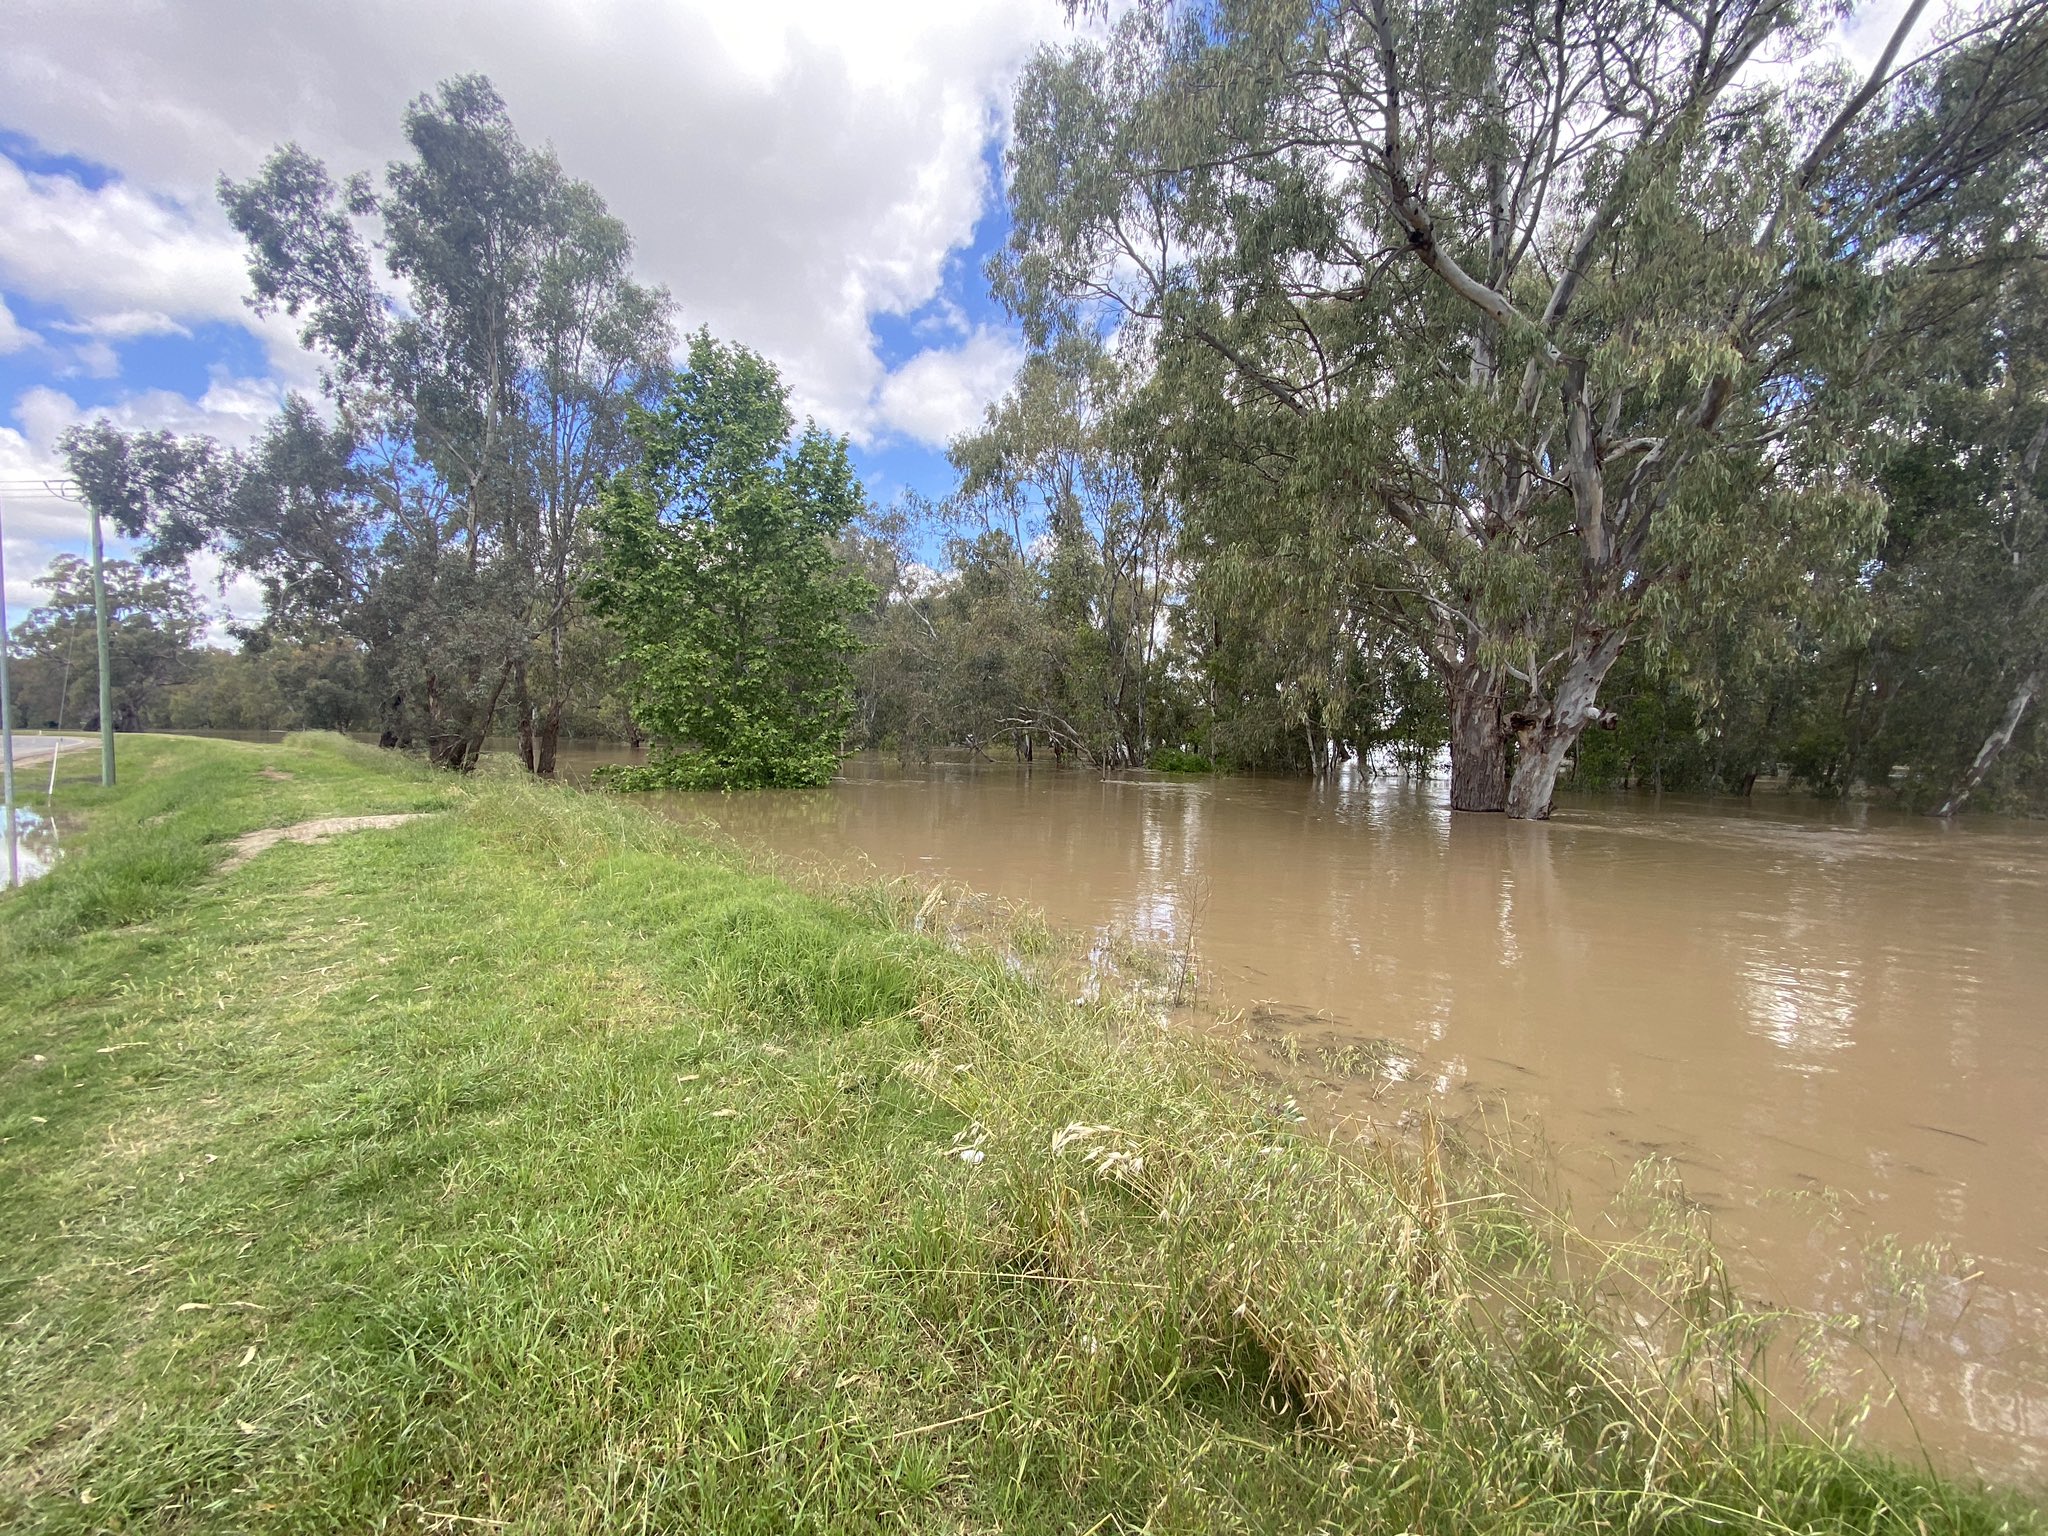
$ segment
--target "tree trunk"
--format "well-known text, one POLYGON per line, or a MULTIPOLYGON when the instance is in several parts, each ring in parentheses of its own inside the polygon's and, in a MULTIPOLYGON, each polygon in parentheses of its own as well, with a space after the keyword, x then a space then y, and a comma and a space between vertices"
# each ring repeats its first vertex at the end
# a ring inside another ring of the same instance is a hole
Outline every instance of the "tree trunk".
POLYGON ((553 777, 556 772, 563 703, 558 697, 553 700, 541 718, 536 750, 535 771, 543 777, 553 777))
POLYGON ((1453 673, 1448 682, 1451 720, 1451 808, 1456 811, 1497 812, 1505 807, 1508 783, 1507 739, 1502 718, 1499 675, 1470 664, 1453 673))
POLYGON ((525 663, 521 662, 514 666, 514 684, 513 707, 518 720, 518 743, 522 765, 530 773, 535 772, 535 710, 528 691, 525 663))
MULTIPOLYGON (((539 775, 552 778, 555 774, 562 712, 564 707, 566 684, 564 676, 564 606, 558 603, 550 634, 549 704, 540 722, 540 737, 536 753, 535 770, 539 775)), ((556 590, 566 589, 566 571, 559 571, 556 590)))
POLYGON ((1520 819, 1546 819, 1550 815, 1557 777, 1570 751, 1588 724, 1612 725, 1613 717, 1598 708, 1597 693, 1626 640, 1626 630, 1574 635, 1573 654, 1560 683, 1555 701, 1546 706, 1539 701, 1509 717, 1509 725, 1516 733, 1519 749, 1505 804, 1509 816, 1520 819))
POLYGON ((405 699, 402 692, 383 702, 380 712, 383 723, 378 746, 387 749, 397 749, 411 746, 410 733, 406 726, 404 716, 405 699))
POLYGON ((1979 786, 1997 759, 2009 744, 2031 703, 2041 690, 2043 683, 2043 669, 2037 666, 2023 678, 2002 719, 1986 739, 1965 775, 1935 814, 1943 818, 1952 817, 1979 786))
POLYGON ((450 730, 435 739, 430 748, 430 757, 436 764, 461 772, 473 772, 495 718, 496 711, 513 671, 513 664, 508 662, 503 665, 486 703, 461 728, 450 730))

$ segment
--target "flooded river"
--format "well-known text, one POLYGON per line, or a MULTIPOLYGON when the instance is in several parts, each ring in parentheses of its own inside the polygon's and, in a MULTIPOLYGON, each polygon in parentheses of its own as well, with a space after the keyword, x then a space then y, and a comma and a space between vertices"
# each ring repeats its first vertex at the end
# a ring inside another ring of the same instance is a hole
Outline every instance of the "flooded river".
POLYGON ((1703 1204, 1744 1288, 1781 1303, 1885 1321, 1861 1335, 1877 1357, 1863 1384, 1897 1380, 1914 1416, 1880 1405, 1870 1435, 1909 1452, 1917 1429, 1942 1461, 2039 1484, 2048 1468, 2048 826, 1983 819, 1950 826, 1902 814, 1792 800, 1568 799, 1545 826, 1447 812, 1442 785, 1346 774, 1334 780, 1099 778, 1085 772, 855 758, 830 789, 759 796, 664 796, 664 809, 780 853, 955 882, 1041 908, 1053 924, 1195 950, 1204 1002, 1263 1048, 1306 1063, 1304 1103, 1337 1119, 1386 1113, 1384 1083, 1313 1071, 1347 1041, 1438 1095, 1451 1114, 1488 1100, 1538 1119, 1572 1185, 1614 1188, 1643 1157, 1668 1157, 1703 1204))

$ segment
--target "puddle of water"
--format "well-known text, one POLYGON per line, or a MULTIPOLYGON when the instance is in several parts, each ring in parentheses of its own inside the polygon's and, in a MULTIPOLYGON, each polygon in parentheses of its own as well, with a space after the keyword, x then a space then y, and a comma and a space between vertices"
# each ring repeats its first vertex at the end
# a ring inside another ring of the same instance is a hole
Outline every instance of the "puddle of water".
MULTIPOLYGON (((25 884, 48 873, 61 855, 58 829, 53 816, 31 805, 17 804, 14 809, 15 837, 12 865, 16 884, 25 884)), ((0 882, 4 882, 8 874, 8 865, 0 862, 0 882)), ((5 829, 0 827, 0 839, 5 837, 5 829)))
POLYGON ((1495 1102, 1539 1119, 1568 1187, 1612 1193, 1644 1156, 1673 1160, 1747 1290, 1793 1306, 1881 1320, 1861 1335, 1902 1390, 1914 1414, 1877 1410, 1869 1434, 1910 1454, 1924 1438, 1944 1459, 2008 1477, 2048 1475, 2048 949, 2048 826, 1985 820, 1951 826, 1869 808, 1640 798, 1567 799, 1546 826, 1448 813, 1440 785, 1386 780, 1102 779, 1078 772, 858 758, 824 791, 653 801, 774 852, 956 882, 1039 908, 1054 925, 1198 953, 1204 998, 1270 1054, 1275 1039, 1313 1079, 1318 1113, 1388 1118, 1388 1084, 1425 1089, 1452 1115, 1495 1102))

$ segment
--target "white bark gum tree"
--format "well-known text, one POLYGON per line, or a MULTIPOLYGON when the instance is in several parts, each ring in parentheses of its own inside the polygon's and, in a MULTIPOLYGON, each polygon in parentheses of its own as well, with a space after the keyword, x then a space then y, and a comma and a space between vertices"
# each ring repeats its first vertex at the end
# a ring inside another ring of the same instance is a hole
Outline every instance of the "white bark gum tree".
POLYGON ((1983 781, 1996 761, 2010 744, 2030 706, 2043 689, 2044 672, 2038 665, 2022 678, 2001 719, 1989 735, 1956 787, 1935 813, 1942 818, 1953 817, 1983 781))
MULTIPOLYGON (((279 150, 250 183, 220 186, 228 216, 248 242, 256 308, 298 318, 302 342, 323 359, 325 394, 356 433, 366 478, 389 489, 370 607, 389 616, 388 632, 365 640, 391 680, 388 737, 423 737, 434 762, 468 770, 509 703, 529 770, 551 773, 568 684, 563 657, 587 542, 584 525, 600 486, 632 457, 626 421, 665 377, 672 338, 667 295, 631 279, 631 237, 590 186, 567 176, 551 151, 526 147, 488 80, 464 76, 413 102, 403 122, 410 155, 388 166, 382 192, 364 175, 337 186, 319 163, 292 145, 279 150), (377 220, 377 252, 407 295, 402 306, 378 292, 371 251, 352 220, 377 220), (371 474, 372 462, 394 467, 388 478, 371 474)), ((260 571, 273 554, 219 528, 213 531, 231 565, 260 571)))
MULTIPOLYGON (((2034 659, 2026 666, 2002 714, 1959 779, 1934 813, 1941 819, 1956 815, 1980 786, 2011 743, 2027 713, 2048 683, 2048 673, 2038 656, 2038 637, 2033 643, 2034 659)), ((2020 456, 2020 475, 2012 490, 2015 499, 2022 499, 2038 519, 2042 505, 2035 491, 2044 455, 2048 450, 2048 418, 2044 418, 2020 456)), ((2048 612, 2048 584, 2029 591, 2019 606, 2019 631, 2023 635, 2036 628, 2040 615, 2048 612)), ((2015 549, 2013 557, 2016 562, 2021 558, 2015 549)))
POLYGON ((1867 536, 1875 504, 1848 482, 1820 420, 1829 370, 1866 365, 1876 316, 1870 291, 1893 207, 1985 154, 1980 124, 2038 136, 2039 108, 2016 125, 1991 65, 1953 132, 1887 183, 1841 186, 1862 134, 1879 129, 1903 80, 1925 82, 1974 37, 2039 42, 2042 8, 2026 0, 1903 66, 1899 60, 1926 4, 1913 0, 1866 77, 1783 86, 1759 67, 1768 52, 1816 55, 1826 20, 1789 0, 1466 7, 1455 0, 1369 0, 1325 6, 1249 0, 1202 9, 1142 5, 1104 43, 1040 58, 1020 89, 1007 295, 1034 325, 1132 323, 1156 341, 1163 390, 1186 414, 1184 454, 1241 461, 1231 494, 1335 499, 1355 522, 1363 605, 1430 657, 1450 705, 1453 808, 1547 817, 1559 773, 1585 728, 1604 721, 1600 687, 1629 639, 1670 603, 1702 601, 1772 545, 1867 536))

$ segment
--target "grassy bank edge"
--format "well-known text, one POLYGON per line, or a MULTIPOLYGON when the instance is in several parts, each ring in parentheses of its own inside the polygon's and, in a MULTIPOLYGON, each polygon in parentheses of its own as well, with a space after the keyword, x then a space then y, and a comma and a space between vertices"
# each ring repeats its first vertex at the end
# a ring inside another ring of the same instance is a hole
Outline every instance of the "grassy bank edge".
POLYGON ((1760 1321, 1696 1283, 1702 1256, 1681 1230, 1643 1259, 1641 1282, 1674 1319, 1651 1348, 1618 1335, 1534 1214, 1501 1197, 1483 1164, 1391 1146, 1341 1153, 1306 1136, 1262 1085, 1134 1007, 1070 1005, 988 952, 958 954, 913 933, 921 892, 880 885, 827 901, 748 872, 633 805, 503 777, 456 781, 336 740, 297 738, 277 747, 157 739, 127 751, 119 790, 66 788, 87 826, 63 868, 0 910, 7 1057, 0 1094, 0 1448, 0 1517, 28 1529, 447 1528, 476 1519, 534 1530, 687 1523, 721 1529, 1533 1529, 2002 1530, 2034 1521, 2021 1503, 1768 1428, 1743 1365, 1760 1321), (272 852, 228 876, 215 873, 230 838, 317 815, 440 812, 408 827, 272 852))

